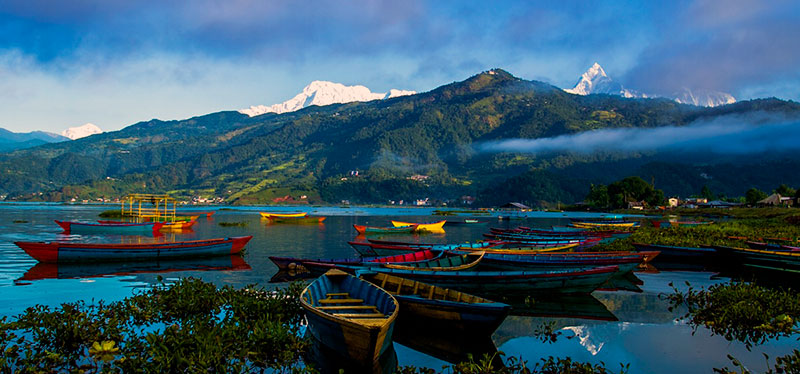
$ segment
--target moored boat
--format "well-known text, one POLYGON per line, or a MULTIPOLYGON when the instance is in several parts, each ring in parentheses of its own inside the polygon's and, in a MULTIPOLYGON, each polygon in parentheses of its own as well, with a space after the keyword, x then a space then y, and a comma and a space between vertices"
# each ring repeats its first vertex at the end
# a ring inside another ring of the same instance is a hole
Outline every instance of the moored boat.
POLYGON ((334 259, 307 259, 288 257, 269 256, 269 259, 281 270, 291 270, 296 269, 301 266, 306 267, 307 262, 337 265, 346 265, 371 264, 375 265, 387 263, 405 263, 431 260, 440 257, 444 252, 440 251, 424 250, 414 252, 374 258, 364 260, 360 258, 334 259))
POLYGON ((64 221, 54 220, 66 233, 75 234, 127 234, 131 235, 142 234, 156 234, 165 224, 161 222, 131 223, 123 222, 109 222, 105 221, 96 223, 88 223, 68 221, 64 221))
POLYGON ((722 246, 714 246, 713 249, 719 252, 721 256, 727 256, 729 261, 733 260, 733 262, 744 266, 774 271, 789 273, 800 273, 800 252, 790 251, 776 251, 751 249, 722 246))
POLYGON ((298 218, 307 216, 308 214, 307 212, 285 213, 260 212, 260 216, 263 218, 269 219, 276 218, 298 218))
POLYGON ((665 261, 678 261, 701 262, 711 261, 717 258, 717 252, 714 248, 694 247, 687 247, 660 245, 654 244, 632 243, 635 249, 640 252, 645 251, 659 251, 658 260, 665 261))
POLYGON ((52 242, 15 242, 15 244, 24 250, 30 256, 41 262, 53 263, 68 262, 97 261, 129 261, 189 257, 214 256, 235 254, 240 252, 253 236, 240 237, 222 238, 202 240, 136 244, 100 243, 52 242))
POLYGON ((309 332, 317 341, 341 355, 362 363, 373 363, 390 347, 394 323, 398 314, 398 302, 393 296, 384 290, 370 283, 334 269, 321 276, 303 290, 300 296, 301 306, 305 309, 309 332))
POLYGON ((298 217, 275 217, 268 219, 271 223, 294 224, 318 224, 323 222, 327 217, 323 216, 310 216, 306 216, 298 217))
MULTIPOLYGON (((406 263, 387 263, 380 265, 386 268, 428 271, 462 271, 474 268, 478 265, 484 256, 485 252, 476 252, 468 254, 459 255, 448 252, 445 256, 425 261, 406 263)), ((365 264, 370 266, 370 263, 365 264)))
POLYGON ((458 291, 378 272, 368 271, 358 271, 359 277, 376 285, 393 295, 398 301, 402 310, 401 318, 434 329, 458 329, 471 332, 476 335, 489 335, 495 331, 511 310, 509 305, 492 301, 481 297, 458 291))
POLYGON ((416 226, 410 225, 411 226, 389 227, 372 226, 360 225, 354 225, 353 226, 358 233, 366 235, 371 234, 379 234, 408 233, 412 233, 416 230, 416 226))
MULTIPOLYGON (((590 293, 604 283, 620 270, 617 266, 606 266, 604 267, 582 268, 563 270, 531 271, 428 271, 384 268, 371 268, 371 270, 439 286, 482 295, 499 294, 505 294, 566 293, 590 293)), ((362 268, 342 267, 343 269, 354 272, 362 268)))
POLYGON ((391 220, 393 227, 397 227, 416 226, 415 231, 421 231, 440 232, 444 231, 443 228, 444 224, 448 221, 444 220, 436 222, 422 223, 413 223, 391 220))

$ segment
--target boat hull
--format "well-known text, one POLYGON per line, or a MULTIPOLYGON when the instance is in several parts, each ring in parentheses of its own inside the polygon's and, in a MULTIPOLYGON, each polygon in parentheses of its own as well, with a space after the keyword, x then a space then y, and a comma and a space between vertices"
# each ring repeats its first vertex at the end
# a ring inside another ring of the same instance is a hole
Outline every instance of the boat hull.
POLYGON ((108 234, 137 235, 148 234, 152 235, 158 232, 164 224, 160 222, 135 223, 117 222, 86 223, 80 222, 60 221, 54 220, 65 232, 72 234, 108 234))
POLYGON ((163 259, 228 255, 240 252, 252 236, 230 238, 177 242, 140 244, 86 243, 62 242, 14 242, 32 257, 41 262, 50 263, 94 261, 129 261, 163 259))
POLYGON ((320 343, 343 356, 362 363, 370 363, 378 361, 379 357, 390 347, 394 324, 399 309, 396 299, 383 290, 367 282, 334 270, 321 276, 306 288, 300 296, 301 305, 305 310, 308 323, 308 332, 320 343), (381 319, 351 318, 344 317, 340 314, 324 311, 322 301, 330 298, 330 294, 345 293, 352 298, 373 306, 386 317, 381 319))
POLYGON ((541 293, 555 294, 584 293, 590 293, 599 287, 620 270, 617 266, 583 269, 552 271, 423 271, 377 268, 370 268, 370 270, 410 279, 443 287, 480 295, 513 294, 521 295, 541 293))

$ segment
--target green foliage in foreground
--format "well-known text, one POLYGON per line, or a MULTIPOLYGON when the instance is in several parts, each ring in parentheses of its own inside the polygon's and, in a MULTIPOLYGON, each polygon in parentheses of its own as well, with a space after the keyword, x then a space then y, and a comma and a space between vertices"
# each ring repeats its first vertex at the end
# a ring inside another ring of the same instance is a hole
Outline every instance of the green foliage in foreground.
POLYGON ((227 286, 219 290, 212 284, 189 278, 172 285, 161 285, 119 302, 88 304, 82 302, 66 303, 55 309, 39 305, 29 308, 14 321, 0 320, 0 372, 36 373, 43 372, 240 372, 274 370, 285 372, 302 370, 301 355, 309 344, 298 334, 303 312, 297 300, 303 285, 293 284, 286 289, 270 293, 250 287, 238 290, 227 286))
MULTIPOLYGON (((312 365, 303 365, 302 358, 312 343, 300 336, 300 324, 304 315, 298 299, 304 284, 292 283, 286 289, 270 292, 250 286, 238 290, 228 286, 218 289, 214 285, 189 277, 171 285, 161 284, 119 302, 88 304, 84 302, 66 303, 55 309, 39 305, 30 308, 10 322, 6 317, 0 318, 0 373, 40 373, 63 372, 102 373, 138 372, 151 373, 174 373, 317 372, 312 365)), ((503 352, 493 356, 442 367, 442 372, 459 373, 555 373, 600 374, 611 373, 604 365, 575 362, 568 358, 546 358, 529 369, 526 361, 516 358, 502 360, 503 352)), ((435 373, 433 369, 407 366, 397 369, 402 373, 435 373)), ((622 366, 621 373, 627 372, 627 366, 622 366)))
MULTIPOLYGON (((749 350, 754 346, 779 337, 788 337, 800 333, 797 322, 800 317, 800 294, 793 290, 770 289, 753 284, 741 283, 729 283, 710 286, 707 290, 689 288, 685 293, 678 291, 673 285, 674 293, 665 296, 671 302, 671 308, 686 306, 688 311, 684 317, 695 330, 700 326, 704 326, 716 334, 723 336, 729 341, 736 340, 744 343, 749 350)), ((775 359, 775 366, 768 368, 767 373, 800 373, 800 350, 794 349, 792 353, 775 359)), ((752 373, 738 359, 728 356, 738 371, 727 368, 713 370, 718 373, 752 373)), ((765 355, 769 367, 769 357, 765 355)))

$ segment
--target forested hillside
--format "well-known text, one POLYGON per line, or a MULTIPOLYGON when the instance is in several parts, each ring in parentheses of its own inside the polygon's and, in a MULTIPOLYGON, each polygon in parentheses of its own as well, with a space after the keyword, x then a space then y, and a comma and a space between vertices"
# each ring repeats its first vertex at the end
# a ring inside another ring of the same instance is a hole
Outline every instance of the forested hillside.
POLYGON ((476 143, 513 138, 544 138, 596 129, 685 125, 695 120, 739 113, 772 112, 792 117, 800 115, 799 104, 773 99, 749 101, 715 108, 700 108, 662 99, 628 99, 605 95, 576 96, 541 82, 521 80, 498 68, 421 94, 378 101, 314 107, 286 114, 267 114, 251 118, 236 112, 221 112, 179 121, 148 120, 120 130, 74 140, 0 155, 0 194, 8 194, 10 198, 55 200, 118 195, 130 192, 168 192, 180 195, 219 196, 231 203, 256 203, 287 195, 306 198, 308 202, 384 203, 389 200, 428 198, 454 202, 462 195, 478 196, 479 203, 490 205, 506 200, 520 200, 538 204, 581 201, 592 183, 607 183, 628 175, 639 175, 670 194, 688 194, 706 185, 725 194, 743 193, 750 187, 766 188, 781 183, 800 184, 799 177, 788 171, 797 169, 797 161, 770 154, 761 158, 748 156, 746 165, 741 158, 680 160, 658 153, 560 153, 538 154, 481 152, 476 143), (795 178, 776 182, 768 179, 795 178), (768 175, 760 165, 770 167, 768 175))

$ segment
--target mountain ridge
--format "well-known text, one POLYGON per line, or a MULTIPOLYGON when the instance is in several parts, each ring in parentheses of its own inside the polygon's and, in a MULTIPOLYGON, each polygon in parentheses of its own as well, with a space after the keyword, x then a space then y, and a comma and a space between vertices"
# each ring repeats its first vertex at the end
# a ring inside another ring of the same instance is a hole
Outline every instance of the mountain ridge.
MULTIPOLYGON (((0 167, 14 173, 0 175, 0 192, 22 200, 32 192, 42 192, 44 199, 59 201, 76 196, 118 196, 125 193, 146 191, 223 197, 227 203, 246 204, 267 202, 278 196, 308 196, 309 202, 337 203, 341 200, 370 203, 416 198, 423 194, 440 199, 476 194, 485 189, 505 189, 504 181, 532 170, 551 170, 558 175, 574 166, 641 159, 642 154, 539 155, 479 152, 473 144, 500 139, 552 137, 603 128, 681 126, 700 119, 755 112, 776 112, 800 118, 800 104, 775 99, 753 100, 713 108, 693 107, 662 98, 633 100, 607 95, 574 96, 546 83, 519 79, 501 69, 495 69, 421 93, 385 100, 314 106, 281 114, 272 113, 253 117, 232 111, 214 113, 177 121, 142 121, 125 128, 61 144, 48 145, 0 156, 0 167), (348 177, 356 169, 359 177, 348 177)), ((610 183, 601 178, 611 173, 595 173, 595 177, 579 180, 587 190, 589 183, 610 183)), ((555 201, 559 196, 552 191, 540 196, 542 201, 555 201)), ((582 184, 577 184, 570 196, 579 196, 582 184)), ((626 166, 620 172, 636 170, 626 166)))
POLYGON ((583 73, 573 88, 563 90, 566 92, 579 95, 602 94, 618 95, 627 98, 645 98, 664 97, 672 99, 679 103, 700 106, 711 107, 735 103, 737 101, 732 95, 722 92, 710 90, 698 90, 694 91, 686 88, 668 95, 662 95, 646 94, 639 91, 627 88, 609 77, 599 63, 596 62, 583 73))

